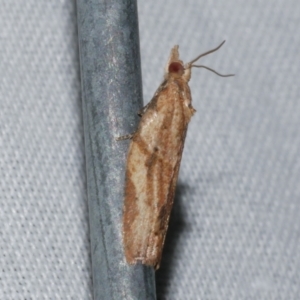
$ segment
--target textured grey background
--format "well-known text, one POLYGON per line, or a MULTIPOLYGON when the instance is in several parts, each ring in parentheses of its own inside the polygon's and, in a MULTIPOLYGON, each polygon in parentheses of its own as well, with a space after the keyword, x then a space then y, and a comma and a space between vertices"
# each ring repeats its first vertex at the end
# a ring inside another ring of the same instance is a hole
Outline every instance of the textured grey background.
MULTIPOLYGON (((300 143, 299 129, 300 125, 299 48, 300 2, 296 0, 280 1, 191 1, 138 1, 144 94, 145 103, 149 101, 162 78, 164 66, 172 46, 179 43, 183 60, 188 61, 197 55, 218 45, 224 38, 228 42, 218 51, 201 62, 223 73, 237 73, 235 78, 221 78, 203 69, 194 69, 191 84, 193 104, 197 111, 189 127, 181 168, 177 194, 161 270, 157 272, 158 299, 300 299, 300 161, 299 157, 300 143)), ((87 207, 77 39, 76 8, 74 1, 0 0, 0 224, 0 299, 91 299, 91 286, 87 207)))

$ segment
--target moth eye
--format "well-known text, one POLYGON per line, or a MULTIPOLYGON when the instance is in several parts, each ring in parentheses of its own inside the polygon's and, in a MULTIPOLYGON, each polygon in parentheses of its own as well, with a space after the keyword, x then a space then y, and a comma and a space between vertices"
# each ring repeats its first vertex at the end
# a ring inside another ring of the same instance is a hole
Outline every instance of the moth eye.
POLYGON ((169 66, 169 73, 175 73, 180 74, 180 75, 184 73, 184 68, 181 63, 177 62, 172 62, 169 66))

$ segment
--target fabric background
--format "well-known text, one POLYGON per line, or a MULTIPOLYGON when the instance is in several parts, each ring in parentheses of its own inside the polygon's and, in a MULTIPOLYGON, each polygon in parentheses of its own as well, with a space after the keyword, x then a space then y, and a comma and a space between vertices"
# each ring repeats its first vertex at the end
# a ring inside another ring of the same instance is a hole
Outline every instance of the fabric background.
MULTIPOLYGON (((222 73, 236 73, 234 78, 222 78, 204 69, 194 69, 191 84, 194 106, 197 111, 190 124, 181 167, 175 203, 161 268, 157 273, 157 299, 300 299, 300 161, 299 156, 300 142, 299 129, 300 125, 299 48, 300 2, 296 0, 276 1, 213 1, 191 0, 181 1, 148 1, 138 1, 144 96, 145 104, 149 101, 162 79, 164 67, 172 46, 179 43, 181 56, 185 62, 227 40, 219 51, 203 59, 201 63, 213 68, 222 73)), ((80 87, 77 34, 76 6, 74 1, 0 0, 0 225, 0 299, 91 299, 91 276, 80 87)))

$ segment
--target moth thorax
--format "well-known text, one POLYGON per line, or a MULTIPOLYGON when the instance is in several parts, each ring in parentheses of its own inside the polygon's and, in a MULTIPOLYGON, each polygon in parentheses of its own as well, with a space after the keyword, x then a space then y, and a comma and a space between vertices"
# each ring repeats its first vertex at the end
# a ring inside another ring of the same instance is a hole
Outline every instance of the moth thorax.
POLYGON ((169 72, 169 74, 174 76, 174 75, 179 77, 183 75, 184 73, 184 68, 182 64, 183 63, 177 62, 174 62, 170 63, 168 70, 169 72))

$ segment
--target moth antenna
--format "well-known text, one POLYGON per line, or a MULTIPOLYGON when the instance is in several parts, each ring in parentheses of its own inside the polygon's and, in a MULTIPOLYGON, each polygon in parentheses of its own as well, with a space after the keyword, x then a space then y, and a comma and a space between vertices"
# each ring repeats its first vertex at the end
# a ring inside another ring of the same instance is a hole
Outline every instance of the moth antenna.
POLYGON ((206 69, 218 75, 219 76, 224 77, 228 77, 235 76, 235 74, 227 74, 225 75, 221 74, 214 70, 206 66, 200 65, 192 65, 191 67, 205 68, 206 69))
POLYGON ((208 51, 202 54, 201 54, 190 62, 189 61, 188 65, 192 66, 191 65, 202 57, 214 52, 218 50, 225 42, 225 39, 219 46, 214 49, 208 51))

